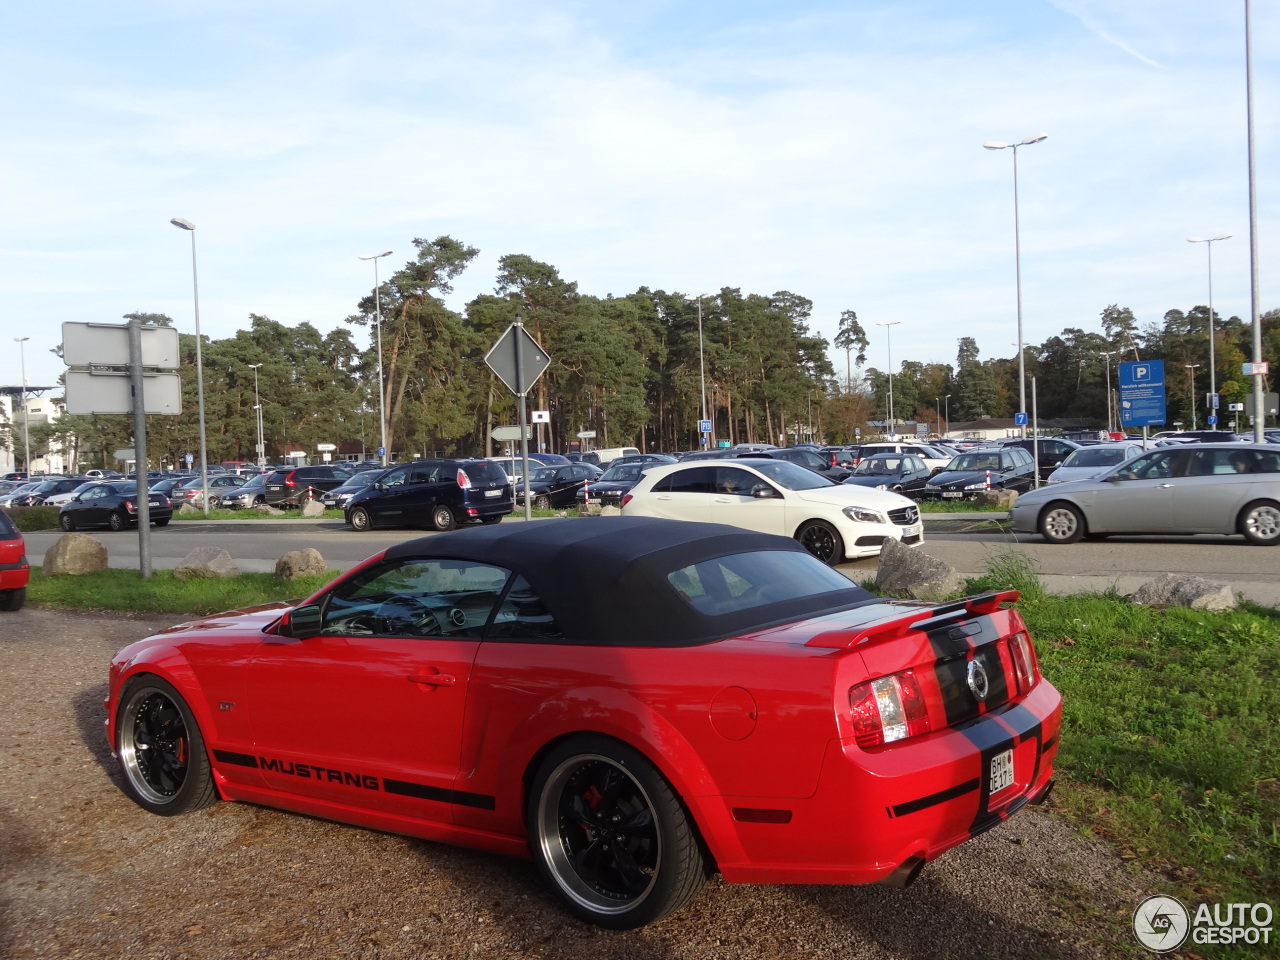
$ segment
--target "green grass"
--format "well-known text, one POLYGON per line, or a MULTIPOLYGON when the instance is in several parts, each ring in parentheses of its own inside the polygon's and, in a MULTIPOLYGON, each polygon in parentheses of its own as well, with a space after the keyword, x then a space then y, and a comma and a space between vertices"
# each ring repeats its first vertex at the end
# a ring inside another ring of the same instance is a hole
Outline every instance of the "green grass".
POLYGON ((1008 514, 1007 508, 992 506, 980 506, 970 501, 922 501, 917 503, 922 513, 985 513, 1008 514))
POLYGON ((1026 556, 1011 552, 992 559, 987 575, 969 583, 974 590, 1012 586, 1023 591, 1018 607, 1034 636, 1043 673, 1063 693, 1064 709, 1055 803, 1076 823, 1115 842, 1126 856, 1161 870, 1180 894, 1196 901, 1280 901, 1280 611, 1248 605, 1236 611, 1212 613, 1181 608, 1159 610, 1132 604, 1115 593, 1050 596, 1042 589, 1026 556))
POLYGON ((336 572, 289 581, 276 579, 272 574, 247 573, 234 578, 180 580, 169 570, 155 570, 150 578, 142 579, 137 571, 112 569, 77 576, 45 577, 38 568, 32 568, 28 590, 28 602, 52 607, 87 608, 161 613, 208 614, 278 600, 300 599, 310 595, 337 576, 336 572))
MULTIPOLYGON (((213 520, 270 521, 276 522, 302 519, 297 509, 287 510, 272 514, 254 509, 227 510, 223 509, 211 509, 206 517, 202 510, 197 509, 194 513, 175 511, 172 518, 174 522, 183 522, 213 520)), ((341 509, 329 508, 320 517, 307 519, 344 520, 344 513, 341 509)))

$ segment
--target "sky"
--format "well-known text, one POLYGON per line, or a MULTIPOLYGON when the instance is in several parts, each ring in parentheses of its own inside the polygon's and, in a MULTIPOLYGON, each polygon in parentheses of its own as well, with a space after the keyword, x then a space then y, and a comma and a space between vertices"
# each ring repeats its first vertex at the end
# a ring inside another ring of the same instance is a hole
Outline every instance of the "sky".
MULTIPOLYGON (((791 291, 813 300, 811 331, 832 340, 842 311, 854 309, 871 338, 868 365, 955 361, 958 337, 975 337, 982 357, 1017 355, 1013 150, 983 150, 982 144, 1048 135, 1016 151, 1024 340, 1034 345, 1070 326, 1095 331, 1108 304, 1131 308, 1142 325, 1208 301, 1207 248, 1186 238, 1233 235, 1212 245, 1213 306, 1220 315, 1250 317, 1244 0, 629 0, 466 0, 115 2, 67 1, 0 6, 0 384, 20 383, 20 335, 28 383, 53 386, 65 368, 54 354, 64 321, 118 323, 131 310, 168 313, 183 332, 194 332, 192 235, 169 224, 174 216, 194 222, 201 333, 219 340, 247 326, 250 313, 326 331, 342 325, 373 286, 372 265, 357 256, 394 250, 379 266, 383 279, 414 256, 413 239, 450 235, 482 251, 448 298, 454 309, 494 289, 498 258, 517 252, 551 264, 585 294, 624 296, 642 286, 686 293, 791 291)), ((1253 0, 1252 27, 1260 310, 1279 308, 1280 7, 1253 0)))

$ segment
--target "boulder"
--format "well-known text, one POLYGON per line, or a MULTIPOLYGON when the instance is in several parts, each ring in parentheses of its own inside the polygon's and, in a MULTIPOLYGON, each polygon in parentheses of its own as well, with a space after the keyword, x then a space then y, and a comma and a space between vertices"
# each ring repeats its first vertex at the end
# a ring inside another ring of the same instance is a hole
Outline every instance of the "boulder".
POLYGON ((612 505, 603 505, 600 509, 600 516, 621 516, 622 512, 619 507, 612 505))
POLYGON ((190 502, 183 502, 177 509, 177 513, 186 515, 203 512, 201 508, 190 502))
POLYGON ((67 533, 58 539, 45 555, 42 567, 42 575, 49 576, 79 575, 107 569, 108 554, 106 546, 95 537, 81 533, 67 533))
POLYGON ((975 498, 975 503, 980 506, 992 506, 1011 510, 1018 497, 1018 493, 1012 490, 1000 489, 979 491, 975 498))
POLYGON ((302 577, 327 573, 327 566, 320 553, 315 548, 306 548, 289 552, 280 557, 275 566, 274 575, 277 579, 293 580, 302 577))
POLYGON ((966 579, 952 566, 919 550, 902 544, 897 540, 887 540, 882 547, 875 586, 882 592, 905 598, 934 602, 954 596, 965 591, 966 579))
POLYGON ((308 499, 302 502, 300 509, 300 516, 306 518, 323 516, 326 507, 318 500, 312 499, 308 499))
POLYGON ((253 507, 256 511, 275 516, 283 516, 283 511, 273 506, 263 503, 253 507))
POLYGON ((1163 607, 1170 606, 1181 606, 1212 611, 1220 611, 1237 608, 1237 600, 1231 587, 1225 584, 1215 583, 1193 575, 1164 574, 1154 580, 1143 583, 1130 598, 1132 602, 1143 605, 1163 607))
POLYGON ((239 576, 240 571, 232 557, 224 550, 210 546, 196 547, 183 559, 175 569, 174 575, 177 579, 200 578, 218 578, 239 576))
POLYGON ((579 515, 584 517, 589 516, 599 516, 602 512, 602 506, 598 503, 587 503, 578 505, 579 515))

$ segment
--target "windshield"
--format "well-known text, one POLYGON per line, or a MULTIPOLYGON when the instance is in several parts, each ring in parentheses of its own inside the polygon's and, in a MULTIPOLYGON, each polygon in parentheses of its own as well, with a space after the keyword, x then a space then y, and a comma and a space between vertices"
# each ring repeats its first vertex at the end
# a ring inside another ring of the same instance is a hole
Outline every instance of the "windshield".
POLYGON ((634 482, 640 477, 643 465, 639 463, 629 463, 612 466, 598 478, 596 482, 614 482, 627 481, 634 482))
POLYGON ((1118 465, 1136 454, 1132 447, 1112 447, 1100 446, 1086 448, 1075 451, 1062 462, 1061 466, 1065 468, 1076 467, 1101 467, 1118 465))
POLYGON ((361 471, 352 476, 345 481, 344 486, 348 487, 367 486, 371 483, 385 471, 381 469, 361 471))
POLYGON ((814 472, 786 461, 765 459, 738 462, 745 464, 749 463, 750 467, 786 489, 799 490, 836 486, 834 482, 814 472))
POLYGON ((902 457, 874 457, 862 461, 855 470, 855 474, 860 476, 895 474, 901 471, 902 463, 902 457))
POLYGON ((530 475, 530 482, 549 482, 554 478, 556 470, 552 467, 539 467, 531 470, 530 475))
POLYGON ((1000 457, 998 453, 973 453, 957 456, 947 467, 948 471, 967 471, 1000 470, 1000 457))

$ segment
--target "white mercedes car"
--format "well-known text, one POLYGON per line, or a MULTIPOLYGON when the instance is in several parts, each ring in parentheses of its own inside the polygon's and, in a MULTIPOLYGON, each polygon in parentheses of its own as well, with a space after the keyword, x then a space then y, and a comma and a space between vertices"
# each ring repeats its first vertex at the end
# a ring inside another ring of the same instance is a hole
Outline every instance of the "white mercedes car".
POLYGON ((913 546, 923 542, 923 526, 916 503, 892 492, 835 483, 807 469, 785 461, 760 459, 676 463, 650 469, 622 500, 623 515, 712 522, 795 538, 818 558, 831 565, 879 554, 885 541, 891 539, 913 546))

